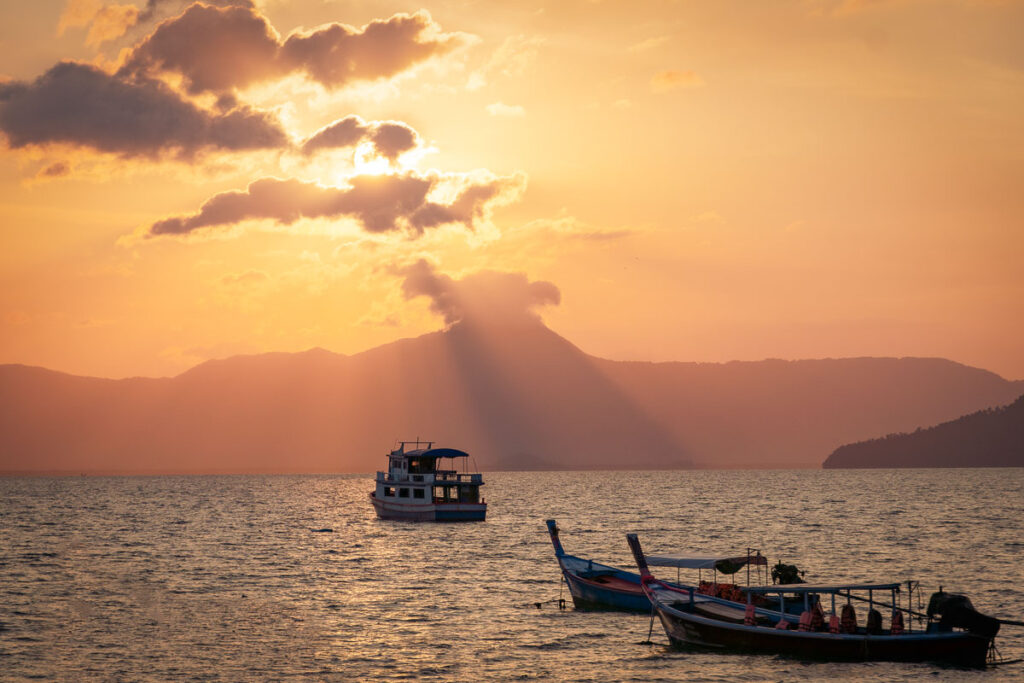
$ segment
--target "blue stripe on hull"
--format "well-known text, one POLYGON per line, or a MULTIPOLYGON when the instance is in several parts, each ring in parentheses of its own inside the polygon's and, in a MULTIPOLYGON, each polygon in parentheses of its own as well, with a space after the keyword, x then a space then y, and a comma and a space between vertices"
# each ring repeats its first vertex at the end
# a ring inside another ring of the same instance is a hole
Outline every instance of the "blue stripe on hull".
POLYGON ((613 609, 631 611, 651 612, 651 603, 643 593, 635 594, 601 588, 581 581, 571 574, 565 573, 575 606, 586 609, 613 609))
POLYGON ((486 514, 486 508, 478 510, 451 510, 437 509, 435 512, 435 521, 484 521, 486 514))

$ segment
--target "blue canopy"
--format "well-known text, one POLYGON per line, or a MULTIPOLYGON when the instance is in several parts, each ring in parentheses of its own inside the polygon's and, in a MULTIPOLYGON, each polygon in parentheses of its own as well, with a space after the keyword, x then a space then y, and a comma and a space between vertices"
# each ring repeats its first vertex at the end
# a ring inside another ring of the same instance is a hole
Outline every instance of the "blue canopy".
POLYGON ((469 457, 469 454, 460 450, 449 448, 432 448, 417 452, 413 451, 405 454, 409 456, 440 458, 448 458, 469 457))

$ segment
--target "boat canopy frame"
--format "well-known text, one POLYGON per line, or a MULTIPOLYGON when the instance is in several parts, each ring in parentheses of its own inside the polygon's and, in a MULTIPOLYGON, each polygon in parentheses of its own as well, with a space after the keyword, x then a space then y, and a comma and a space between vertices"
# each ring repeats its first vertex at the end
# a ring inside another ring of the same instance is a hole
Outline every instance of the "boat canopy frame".
POLYGON ((767 558, 759 553, 744 555, 721 555, 682 553, 675 553, 652 555, 645 556, 649 566, 671 567, 693 569, 709 569, 718 570, 722 563, 729 563, 740 568, 748 564, 756 566, 768 566, 767 558))
POLYGON ((391 453, 390 457, 394 458, 419 459, 429 458, 433 459, 440 458, 469 458, 469 453, 457 449, 440 447, 436 448, 421 449, 410 451, 396 451, 391 453))
POLYGON ((746 589, 750 592, 759 593, 834 593, 838 594, 856 590, 867 591, 881 591, 890 590, 899 592, 901 588, 901 583, 893 583, 865 584, 849 583, 817 584, 799 583, 801 584, 777 584, 761 586, 753 586, 746 589))

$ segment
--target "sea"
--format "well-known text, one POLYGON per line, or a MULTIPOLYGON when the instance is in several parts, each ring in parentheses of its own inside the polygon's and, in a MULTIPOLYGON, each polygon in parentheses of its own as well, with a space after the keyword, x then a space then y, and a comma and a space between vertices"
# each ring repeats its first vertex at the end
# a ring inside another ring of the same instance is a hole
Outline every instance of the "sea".
MULTIPOLYGON (((369 502, 371 475, 0 478, 0 681, 569 681, 1024 680, 1024 663, 972 671, 933 664, 812 662, 767 655, 735 654, 672 648, 660 625, 648 615, 574 610, 562 580, 543 521, 556 518, 567 552, 629 569, 633 565, 624 534, 635 531, 648 552, 684 551, 746 554, 748 547, 800 568, 808 581, 921 581, 922 608, 936 589, 966 593, 980 612, 1024 621, 1024 469, 988 469, 575 472, 485 472, 487 521, 457 524, 378 521, 369 502)), ((1004 625, 996 644, 1006 660, 1024 658, 1024 628, 1004 625)))

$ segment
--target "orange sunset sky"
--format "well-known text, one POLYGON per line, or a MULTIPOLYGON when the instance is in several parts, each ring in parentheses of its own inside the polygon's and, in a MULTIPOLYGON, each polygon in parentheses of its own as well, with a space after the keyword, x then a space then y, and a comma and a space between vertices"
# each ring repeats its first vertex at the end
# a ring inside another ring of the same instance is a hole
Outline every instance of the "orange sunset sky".
POLYGON ((1010 0, 798 0, 774 2, 446 1, 239 0, 192 4, 175 0, 39 0, 0 4, 0 363, 22 363, 97 376, 173 375, 211 357, 320 347, 348 354, 445 325, 426 297, 406 297, 401 284, 421 259, 455 279, 483 270, 517 273, 548 286, 544 322, 591 354, 615 359, 712 361, 859 356, 942 356, 1020 380, 1024 369, 1024 3, 1010 0))

